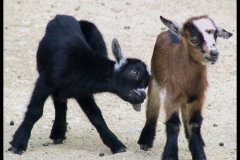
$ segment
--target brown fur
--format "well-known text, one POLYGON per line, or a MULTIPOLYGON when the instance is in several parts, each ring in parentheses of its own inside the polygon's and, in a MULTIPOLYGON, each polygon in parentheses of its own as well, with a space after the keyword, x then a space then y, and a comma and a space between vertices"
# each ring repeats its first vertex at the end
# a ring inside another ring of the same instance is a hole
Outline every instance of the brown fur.
POLYGON ((202 61, 202 57, 198 57, 195 52, 201 52, 187 45, 187 38, 183 37, 180 45, 176 43, 172 43, 170 37, 169 39, 169 34, 174 34, 167 31, 163 31, 165 32, 160 33, 156 41, 151 62, 152 75, 149 83, 148 92, 147 117, 147 119, 154 119, 158 116, 160 107, 160 103, 159 98, 155 98, 160 95, 159 94, 160 89, 166 88, 167 93, 164 103, 166 114, 166 122, 169 118, 173 112, 179 113, 180 106, 185 107, 188 105, 188 113, 184 113, 188 117, 187 119, 191 117, 192 113, 197 110, 201 112, 204 99, 204 93, 208 85, 206 71, 206 66, 197 61, 202 61), (157 83, 158 87, 156 89, 156 84, 153 83, 157 83), (191 105, 195 108, 190 107, 191 105))
POLYGON ((207 76, 207 64, 213 64, 217 61, 218 55, 217 47, 215 47, 216 37, 230 38, 233 34, 221 28, 216 26, 212 20, 206 15, 189 18, 185 23, 181 24, 177 22, 169 20, 161 16, 160 17, 161 21, 170 29, 168 31, 164 31, 159 34, 156 41, 151 61, 151 70, 152 74, 150 78, 148 89, 148 96, 146 114, 146 122, 138 141, 141 149, 146 151, 153 146, 153 142, 155 137, 157 124, 161 103, 162 101, 163 103, 166 115, 166 131, 167 139, 162 156, 162 159, 178 159, 178 140, 177 142, 181 122, 179 116, 179 112, 181 111, 184 128, 186 137, 189 143, 189 148, 192 155, 192 159, 197 159, 206 160, 204 149, 205 144, 201 135, 201 126, 203 118, 202 113, 206 90, 208 85, 207 76), (163 90, 164 98, 159 94, 163 90), (198 23, 207 23, 204 25, 198 23))

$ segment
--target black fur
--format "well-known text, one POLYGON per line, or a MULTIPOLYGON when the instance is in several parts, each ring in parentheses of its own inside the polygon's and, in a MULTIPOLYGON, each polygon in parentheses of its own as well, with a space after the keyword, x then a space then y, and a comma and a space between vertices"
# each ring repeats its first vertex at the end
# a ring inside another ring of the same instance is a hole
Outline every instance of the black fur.
POLYGON ((191 127, 191 132, 189 138, 189 148, 191 152, 192 156, 193 159, 206 160, 206 156, 204 150, 204 148, 205 144, 201 135, 201 126, 203 118, 199 112, 195 112, 191 118, 189 122, 189 123, 191 127))
POLYGON ((199 30, 194 24, 190 23, 189 23, 185 26, 188 27, 189 27, 190 34, 191 38, 193 37, 197 37, 198 43, 195 44, 200 48, 202 53, 204 53, 203 47, 205 42, 204 38, 202 34, 199 30))
POLYGON ((169 38, 170 38, 172 43, 175 43, 180 44, 180 42, 181 42, 179 38, 176 34, 169 30, 168 29, 169 38))
POLYGON ((23 121, 13 136, 13 140, 10 142, 12 151, 15 153, 20 154, 27 149, 28 142, 33 126, 42 115, 44 103, 48 96, 52 96, 55 109, 55 118, 50 137, 56 143, 61 143, 65 139, 66 125, 67 98, 75 98, 90 121, 96 128, 99 133, 102 140, 110 148, 113 153, 124 152, 126 147, 108 128, 103 118, 100 110, 95 102, 93 95, 100 92, 110 92, 116 94, 124 100, 134 104, 142 103, 146 97, 145 93, 138 94, 134 92, 135 89, 146 88, 149 80, 149 74, 144 63, 140 60, 136 59, 126 59, 127 63, 122 66, 118 71, 114 70, 115 61, 110 60, 107 55, 106 45, 100 32, 94 24, 85 20, 77 21, 74 17, 66 15, 58 15, 48 23, 44 37, 40 42, 37 52, 37 68, 39 75, 37 80, 23 121), (139 74, 138 78, 134 77, 131 73, 132 69, 139 74))
POLYGON ((167 140, 164 149, 162 157, 162 160, 167 160, 169 159, 178 160, 178 136, 180 128, 180 124, 181 124, 179 117, 177 113, 173 113, 169 120, 166 123, 166 130, 167 140))
POLYGON ((156 129, 157 121, 155 120, 153 121, 147 121, 141 133, 140 137, 138 141, 138 145, 139 144, 141 149, 146 151, 149 149, 147 148, 152 148, 154 139, 155 139, 156 129))

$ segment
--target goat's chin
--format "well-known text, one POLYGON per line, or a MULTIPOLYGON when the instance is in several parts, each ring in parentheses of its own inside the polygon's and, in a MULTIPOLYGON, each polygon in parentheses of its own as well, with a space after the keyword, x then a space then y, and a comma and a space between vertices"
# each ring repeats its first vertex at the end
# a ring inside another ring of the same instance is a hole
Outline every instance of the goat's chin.
POLYGON ((205 60, 206 60, 204 65, 214 65, 217 61, 218 60, 214 60, 205 58, 205 60))
POLYGON ((144 99, 140 97, 129 97, 129 99, 125 100, 128 102, 132 104, 132 105, 136 105, 140 104, 144 102, 144 99))
POLYGON ((134 96, 130 94, 128 95, 130 96, 124 97, 119 97, 121 98, 125 101, 130 103, 133 107, 135 110, 140 110, 138 109, 140 104, 141 107, 141 103, 143 103, 145 98, 143 98, 140 96, 134 96))
POLYGON ((125 91, 125 94, 117 94, 120 98, 127 102, 128 102, 133 105, 133 106, 136 111, 139 110, 139 106, 142 106, 139 104, 143 103, 146 98, 146 93, 142 91, 136 92, 135 90, 131 90, 131 91, 127 93, 125 91))

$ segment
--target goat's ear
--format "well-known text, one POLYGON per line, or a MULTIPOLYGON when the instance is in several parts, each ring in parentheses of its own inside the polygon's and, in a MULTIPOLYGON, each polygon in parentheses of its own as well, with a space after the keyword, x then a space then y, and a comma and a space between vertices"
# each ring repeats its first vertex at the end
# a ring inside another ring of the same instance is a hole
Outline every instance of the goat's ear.
POLYGON ((226 37, 226 39, 230 38, 233 34, 227 31, 226 30, 219 27, 217 27, 217 32, 218 30, 217 34, 217 37, 221 37, 225 39, 226 37))
POLYGON ((172 31, 178 35, 181 33, 182 29, 182 24, 174 21, 169 20, 161 16, 160 17, 161 21, 172 31))
POLYGON ((127 61, 122 51, 117 39, 115 37, 112 41, 112 51, 115 58, 116 59, 115 70, 119 70, 121 66, 123 66, 127 61))

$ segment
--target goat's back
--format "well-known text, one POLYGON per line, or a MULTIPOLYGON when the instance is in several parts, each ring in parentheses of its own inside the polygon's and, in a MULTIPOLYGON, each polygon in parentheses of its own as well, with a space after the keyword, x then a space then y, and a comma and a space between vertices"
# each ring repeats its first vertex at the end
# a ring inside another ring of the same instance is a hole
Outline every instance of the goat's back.
POLYGON ((50 21, 49 22, 46 28, 46 31, 43 40, 51 44, 48 46, 54 48, 55 53, 57 49, 65 51, 65 50, 69 51, 71 49, 80 49, 84 48, 89 49, 82 31, 80 27, 79 23, 74 17, 67 15, 56 15, 55 18, 50 21))
MULTIPOLYGON (((69 85, 69 83, 73 84, 83 77, 87 80, 87 79, 91 79, 95 72, 109 68, 113 67, 113 62, 108 60, 105 43, 100 32, 95 25, 89 22, 85 21, 77 21, 74 17, 66 15, 57 15, 47 25, 45 34, 39 44, 37 52, 37 69, 42 79, 47 82, 49 86, 55 87, 57 85, 65 86, 69 85), (95 37, 100 42, 98 43, 94 42, 95 37)), ((95 74, 96 78, 99 75, 95 74)))
POLYGON ((107 52, 107 50, 105 42, 101 33, 96 26, 92 23, 88 21, 84 20, 80 20, 79 23, 82 33, 83 33, 86 40, 86 41, 91 48, 92 49, 99 54, 107 58, 108 57, 107 52))
POLYGON ((61 65, 68 64, 68 62, 70 57, 75 58, 76 54, 82 53, 86 53, 90 52, 90 48, 85 41, 84 38, 83 34, 79 26, 78 22, 74 17, 66 15, 56 15, 48 24, 46 28, 45 34, 39 44, 37 54, 37 68, 40 74, 42 72, 41 71, 45 69, 50 70, 53 65, 58 64, 63 64, 61 65))
POLYGON ((171 31, 162 31, 158 36, 155 44, 151 62, 151 67, 153 75, 157 80, 160 86, 163 86, 163 83, 167 81, 168 79, 168 75, 171 69, 172 59, 171 59, 175 52, 179 47, 180 40, 179 39, 175 34, 171 33, 171 31))
POLYGON ((78 22, 74 17, 67 15, 57 15, 51 20, 50 20, 46 28, 45 34, 41 41, 40 41, 37 53, 37 68, 40 74, 44 70, 50 70, 55 65, 60 65, 66 68, 68 68, 64 66, 67 65, 73 61, 78 61, 79 64, 83 64, 87 62, 85 61, 90 61, 95 58, 102 56, 106 59, 108 59, 106 46, 102 36, 100 32, 94 24, 90 22, 82 20, 78 22))

